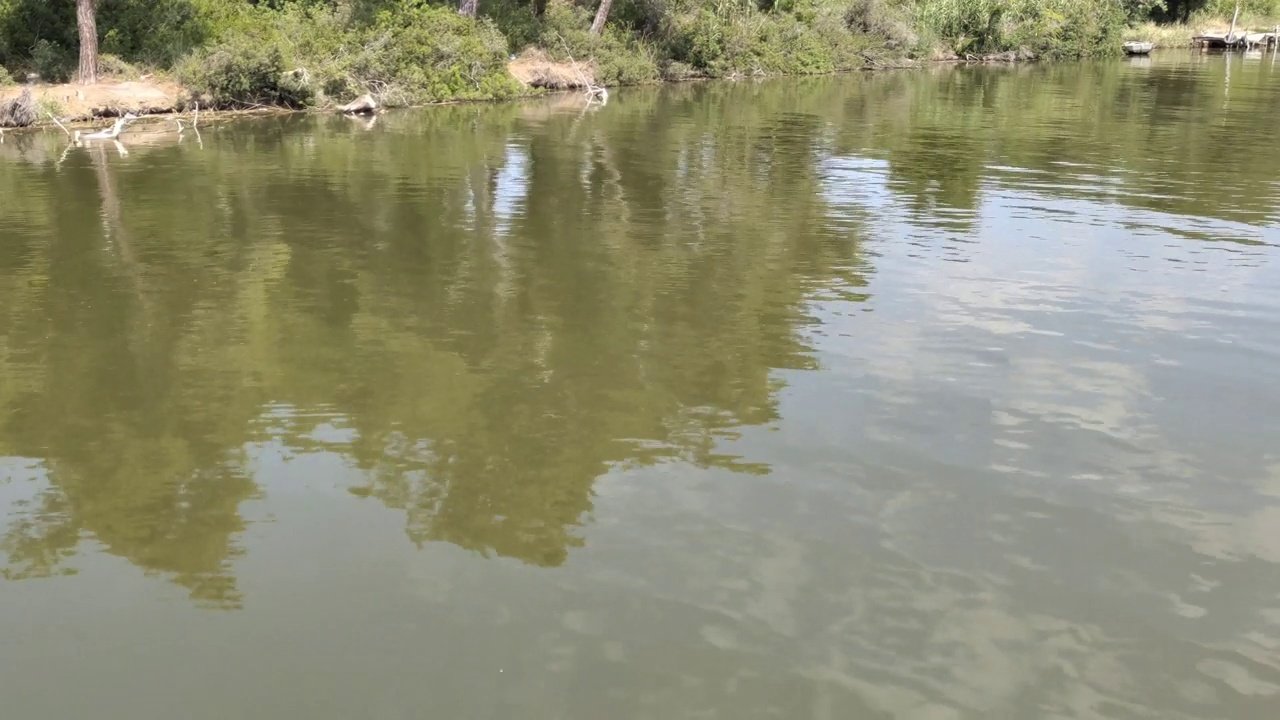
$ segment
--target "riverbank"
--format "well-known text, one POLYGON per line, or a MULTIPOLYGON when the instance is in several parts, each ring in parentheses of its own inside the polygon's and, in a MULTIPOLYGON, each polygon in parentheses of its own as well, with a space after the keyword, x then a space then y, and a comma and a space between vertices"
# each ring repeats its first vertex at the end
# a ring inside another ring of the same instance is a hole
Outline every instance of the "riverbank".
MULTIPOLYGON (((72 130, 101 126, 106 120, 128 114, 159 120, 166 117, 186 117, 202 105, 191 91, 171 80, 146 79, 137 81, 103 82, 88 86, 70 84, 13 86, 0 89, 0 112, 8 103, 30 94, 34 121, 18 127, 0 122, 0 129, 14 130, 56 128, 59 124, 72 130)), ((544 92, 568 93, 597 86, 599 71, 593 62, 557 61, 541 49, 531 48, 507 64, 508 72, 524 89, 507 99, 533 97, 544 92)), ((998 64, 1033 61, 1037 58, 1028 53, 1007 52, 967 56, 947 55, 923 61, 902 57, 882 57, 868 60, 864 70, 904 69, 947 64, 998 64)), ((205 97, 205 120, 232 115, 317 111, 341 112, 338 107, 317 107, 303 108, 249 104, 239 108, 234 106, 211 109, 205 97)), ((723 79, 763 78, 764 74, 736 74, 723 79)), ((443 100, 428 104, 454 104, 459 100, 443 100)), ((690 77, 686 81, 718 78, 690 77)))
MULTIPOLYGON (((802 0, 778 0, 733 8, 686 3, 620 1, 605 24, 593 8, 564 0, 523 4, 518 0, 492 0, 473 18, 452 8, 382 0, 316 4, 293 2, 253 5, 212 0, 183 0, 194 14, 155 20, 144 31, 104 8, 102 72, 117 81, 88 86, 35 84, 31 101, 39 111, 22 114, 28 124, 51 116, 74 119, 179 112, 196 103, 206 110, 329 109, 369 93, 382 108, 509 98, 592 85, 611 87, 693 79, 815 75, 932 63, 1074 58, 1117 54, 1124 39, 1152 39, 1160 47, 1186 46, 1197 31, 1218 27, 1212 20, 1191 25, 1129 27, 1128 0, 802 0)), ((2 87, 7 76, 65 80, 74 64, 65 44, 24 37, 0 6, 0 88, 0 102, 21 95, 23 87, 2 87), (25 44, 33 49, 25 56, 11 49, 25 44)), ((132 0, 121 0, 108 8, 131 7, 132 0)))
MULTIPOLYGON (((1119 0, 781 0, 735 4, 680 0, 573 2, 569 0, 500 0, 457 7, 388 0, 248 3, 225 0, 171 0, 158 7, 136 0, 119 0, 99 8, 101 71, 114 78, 169 77, 204 107, 241 109, 247 107, 326 108, 369 93, 387 107, 471 100, 496 100, 526 95, 529 87, 563 88, 574 84, 581 68, 591 68, 591 82, 610 87, 701 78, 824 74, 942 59, 998 56, 1077 57, 1118 53, 1124 19, 1119 0), (541 59, 513 69, 510 63, 532 55, 541 59)), ((0 5, 0 86, 33 75, 46 82, 63 83, 76 73, 76 19, 63 8, 0 5)), ((71 92, 49 100, 70 105, 71 92)))
POLYGON ((189 92, 172 80, 148 78, 135 81, 103 82, 88 85, 66 84, 38 84, 0 88, 0 104, 14 100, 29 92, 38 120, 47 122, 50 116, 72 121, 86 121, 94 118, 113 117, 129 113, 138 115, 167 114, 181 111, 188 103, 189 92))

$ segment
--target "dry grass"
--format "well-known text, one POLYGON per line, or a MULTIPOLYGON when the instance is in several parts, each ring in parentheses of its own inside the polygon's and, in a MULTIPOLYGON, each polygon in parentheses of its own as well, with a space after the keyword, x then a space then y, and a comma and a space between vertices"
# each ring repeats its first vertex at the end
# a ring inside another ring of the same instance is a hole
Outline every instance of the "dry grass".
POLYGON ((1158 48, 1169 48, 1190 47, 1194 36, 1200 34, 1204 31, 1191 24, 1159 24, 1152 22, 1148 22, 1129 30, 1125 36, 1125 40, 1137 40, 1151 42, 1158 48))
POLYGON ((518 58, 508 64, 508 71, 524 84, 533 87, 554 90, 580 89, 595 83, 595 69, 591 64, 581 62, 573 63, 556 61, 534 47, 522 53, 518 58))
POLYGON ((0 96, 0 128, 9 127, 26 127, 37 121, 37 112, 36 103, 28 87, 24 88, 8 97, 0 96))
MULTIPOLYGON (((1169 48, 1190 47, 1194 36, 1205 34, 1227 34, 1231 25, 1231 18, 1200 14, 1194 16, 1187 24, 1158 24, 1149 22, 1132 29, 1125 35, 1126 39, 1141 40, 1152 42, 1158 48, 1169 48)), ((1273 30, 1279 21, 1273 18, 1259 17, 1242 14, 1237 23, 1237 31, 1269 32, 1273 30)))

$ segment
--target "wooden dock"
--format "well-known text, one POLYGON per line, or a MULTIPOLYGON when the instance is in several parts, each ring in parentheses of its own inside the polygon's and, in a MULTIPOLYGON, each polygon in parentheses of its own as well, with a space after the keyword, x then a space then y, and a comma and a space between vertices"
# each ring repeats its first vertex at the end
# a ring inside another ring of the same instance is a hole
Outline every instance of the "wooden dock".
POLYGON ((1239 49, 1243 50, 1266 49, 1276 49, 1280 39, 1280 29, 1266 32, 1255 32, 1213 33, 1195 36, 1191 39, 1197 46, 1207 49, 1239 49))

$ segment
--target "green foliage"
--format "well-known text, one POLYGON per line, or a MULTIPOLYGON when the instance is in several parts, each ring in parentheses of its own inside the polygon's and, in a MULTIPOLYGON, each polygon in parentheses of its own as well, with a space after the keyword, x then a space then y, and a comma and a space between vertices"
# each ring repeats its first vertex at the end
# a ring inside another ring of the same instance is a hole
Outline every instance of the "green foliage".
POLYGON ((521 89, 506 70, 508 41, 490 20, 465 18, 450 8, 419 8, 382 12, 367 35, 366 50, 353 70, 358 80, 374 86, 382 85, 402 94, 405 101, 414 103, 455 99, 478 99, 511 97, 521 89), (380 51, 369 51, 375 44, 380 51))
POLYGON ((36 108, 37 116, 42 119, 50 116, 59 117, 64 116, 64 109, 61 103, 54 99, 45 96, 36 100, 36 108))
POLYGON ((205 96, 216 106, 228 107, 247 104, 278 105, 288 107, 304 107, 313 97, 305 82, 294 74, 287 75, 284 55, 280 45, 255 42, 253 38, 246 36, 241 38, 223 42, 189 57, 178 69, 179 79, 195 93, 205 96))
POLYGON ((1139 22, 1147 19, 1153 16, 1153 14, 1164 12, 1167 8, 1167 4, 1166 0, 1122 0, 1121 5, 1127 19, 1133 22, 1139 22))
POLYGON ((865 63, 862 53, 873 43, 868 35, 850 29, 845 9, 834 6, 803 6, 795 8, 795 12, 762 12, 735 7, 719 13, 707 8, 675 15, 666 25, 666 42, 672 57, 710 76, 785 74, 821 74, 864 67, 865 63))
POLYGON ((887 0, 853 0, 846 11, 845 19, 850 29, 883 39, 886 45, 891 48, 914 49, 920 42, 920 36, 912 26, 909 9, 900 3, 892 3, 887 0))
POLYGON ((1110 54, 1118 51, 1126 17, 1122 0, 921 0, 916 7, 917 22, 934 33, 958 53, 991 53, 1026 50, 1043 57, 1075 57, 1110 54))
POLYGON ((48 0, 0 0, 0 64, 15 70, 32 71, 45 75, 35 60, 36 52, 40 53, 40 61, 46 64, 45 70, 61 70, 62 63, 52 63, 54 50, 59 55, 66 54, 66 48, 74 48, 77 42, 74 9, 74 3, 60 2, 48 0))
POLYGON ((640 38, 616 25, 609 25, 599 37, 591 37, 588 31, 594 15, 583 7, 558 1, 549 4, 542 21, 542 27, 537 43, 554 57, 567 60, 570 55, 577 61, 592 61, 596 68, 596 81, 607 86, 644 84, 660 78, 657 50, 652 44, 641 42, 640 38))
POLYGON ((1233 15, 1238 1, 1241 9, 1241 17, 1255 19, 1255 18, 1272 19, 1280 18, 1280 0, 1208 0, 1202 3, 1202 9, 1205 14, 1229 19, 1233 15))
POLYGON ((99 56, 99 75, 104 78, 122 80, 134 80, 143 74, 132 64, 113 54, 104 53, 99 56))
MULTIPOLYGON (((174 71, 194 92, 221 104, 281 104, 293 107, 330 104, 370 91, 390 105, 457 99, 504 98, 522 91, 505 70, 506 57, 534 45, 554 57, 593 62, 601 84, 624 85, 705 76, 829 73, 865 67, 872 54, 925 57, 949 53, 989 53, 1025 50, 1044 57, 1073 57, 1117 52, 1125 22, 1203 9, 1230 14, 1236 0, 615 0, 610 20, 599 37, 589 34, 596 3, 568 0, 480 0, 481 18, 460 17, 453 0, 115 0, 100 3, 98 22, 104 75, 134 78, 137 66, 174 71)), ((0 0, 0 65, 19 73, 33 70, 51 82, 67 80, 74 71, 78 41, 73 0, 0 0)), ((1280 14, 1280 0, 1244 0, 1246 18, 1280 14)))
POLYGON ((522 0, 481 0, 481 10, 507 39, 510 54, 518 54, 528 47, 537 45, 543 28, 542 20, 536 14, 532 3, 522 0))
POLYGON ((689 64, 676 60, 668 60, 660 66, 660 74, 663 80, 669 82, 681 82, 691 80, 700 76, 699 72, 689 64))
POLYGON ((346 101, 365 92, 376 94, 387 105, 404 105, 458 99, 489 99, 511 97, 522 90, 506 70, 508 41, 490 20, 465 18, 452 9, 403 4, 369 14, 357 13, 353 6, 332 8, 296 3, 278 10, 265 7, 228 17, 214 44, 193 54, 179 64, 178 76, 187 87, 219 105, 270 104, 300 107, 346 101))
POLYGON ((1018 5, 1014 26, 1008 30, 1008 44, 1011 48, 1028 49, 1042 57, 1079 57, 1114 53, 1122 43, 1126 17, 1123 7, 1112 0, 1052 0, 1039 3, 1023 2, 1018 5))
POLYGON ((30 66, 45 82, 64 82, 69 79, 75 70, 76 60, 66 48, 48 40, 40 39, 33 46, 30 59, 30 66))
POLYGON ((207 41, 213 30, 213 13, 209 10, 210 0, 114 0, 107 3, 99 2, 100 49, 104 52, 149 65, 168 67, 207 41))
POLYGON ((15 80, 9 72, 4 68, 0 66, 0 88, 12 86, 16 84, 15 80))

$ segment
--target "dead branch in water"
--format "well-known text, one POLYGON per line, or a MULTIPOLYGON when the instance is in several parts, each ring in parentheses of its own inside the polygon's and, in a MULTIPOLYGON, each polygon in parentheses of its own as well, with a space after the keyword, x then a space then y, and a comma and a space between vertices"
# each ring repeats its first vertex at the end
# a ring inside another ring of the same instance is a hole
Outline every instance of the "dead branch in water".
POLYGON ((52 113, 48 113, 49 117, 58 127, 64 131, 68 138, 73 138, 72 134, 52 113))
POLYGON ((598 86, 591 82, 581 70, 568 47, 567 43, 561 35, 557 32, 557 36, 570 61, 571 65, 579 76, 582 82, 582 86, 587 90, 586 94, 589 102, 599 99, 602 102, 607 102, 608 96, 607 89, 602 86, 598 86))

